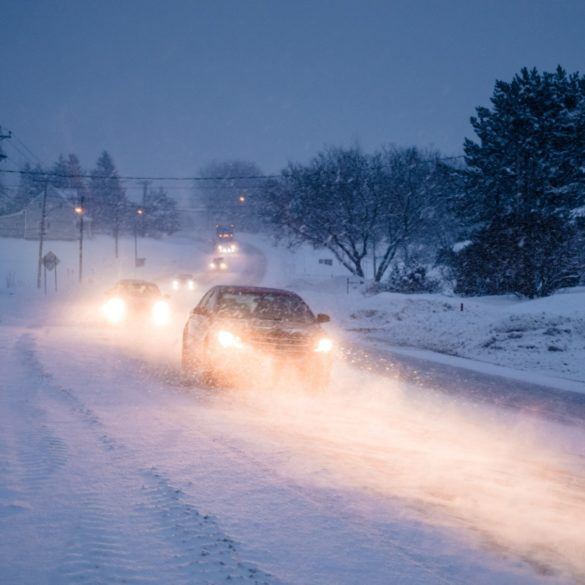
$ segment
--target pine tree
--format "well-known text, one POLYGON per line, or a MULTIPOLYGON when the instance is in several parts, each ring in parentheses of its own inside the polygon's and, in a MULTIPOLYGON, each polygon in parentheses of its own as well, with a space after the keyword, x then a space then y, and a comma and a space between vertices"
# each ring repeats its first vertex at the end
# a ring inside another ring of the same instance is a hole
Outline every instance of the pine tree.
POLYGON ((159 237, 164 234, 169 235, 179 230, 179 219, 176 201, 167 195, 163 187, 148 192, 145 202, 144 227, 144 231, 146 235, 154 237, 159 237))
POLYGON ((20 211, 26 207, 33 199, 41 194, 43 190, 46 175, 43 175, 44 169, 38 164, 34 167, 26 162, 21 169, 22 173, 20 174, 19 183, 16 193, 9 206, 7 212, 11 213, 20 211))
POLYGON ((460 280, 466 281, 465 271, 472 263, 480 267, 475 286, 467 282, 463 287, 468 293, 489 291, 495 293, 514 292, 532 297, 548 294, 567 283, 567 273, 574 273, 575 252, 572 248, 572 240, 576 235, 573 211, 585 203, 585 78, 576 74, 568 75, 560 66, 555 73, 540 73, 535 70, 524 69, 509 82, 496 81, 491 108, 480 107, 471 122, 480 141, 465 140, 464 148, 468 167, 465 196, 459 201, 459 210, 472 226, 472 245, 465 250, 456 266, 460 280), (545 259, 556 267, 557 277, 545 273, 536 258, 545 259))
POLYGON ((87 204, 88 212, 93 221, 92 228, 99 232, 113 234, 115 241, 115 253, 118 257, 118 239, 127 209, 128 202, 117 171, 111 157, 107 151, 103 151, 97 161, 95 169, 91 173, 89 195, 87 204))
POLYGON ((59 189, 67 188, 69 181, 67 177, 68 173, 67 162, 64 156, 60 154, 57 160, 53 165, 50 170, 49 181, 52 186, 59 189))
POLYGON ((85 174, 78 158, 75 154, 70 153, 66 161, 66 166, 68 178, 68 182, 67 187, 75 192, 77 197, 75 203, 85 201, 88 195, 88 188, 86 180, 83 176, 85 174))
POLYGON ((82 176, 84 173, 78 158, 75 154, 70 153, 66 159, 61 153, 51 168, 50 184, 59 189, 71 190, 75 194, 73 203, 77 203, 87 195, 87 184, 82 176))

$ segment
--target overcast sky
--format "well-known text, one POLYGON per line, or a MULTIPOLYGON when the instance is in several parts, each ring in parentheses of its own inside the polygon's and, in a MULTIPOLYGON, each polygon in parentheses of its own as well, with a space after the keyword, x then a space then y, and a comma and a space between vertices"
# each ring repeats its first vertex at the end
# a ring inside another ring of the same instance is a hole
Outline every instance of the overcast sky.
MULTIPOLYGON (((369 151, 384 143, 434 146, 449 154, 460 154, 463 137, 471 134, 469 119, 477 105, 487 105, 495 79, 508 79, 524 65, 549 70, 561 64, 570 71, 585 70, 585 0, 402 1, 280 0, 253 1, 243 0, 70 0, 0 0, 0 125, 15 132, 43 161, 52 162, 59 153, 77 152, 84 166, 91 167, 102 148, 111 152, 122 174, 194 175, 202 164, 213 159, 241 158, 255 161, 267 172, 277 171, 290 160, 305 161, 325 145, 348 145, 356 142, 369 151)), ((19 154, 5 146, 13 165, 20 164, 19 154)))

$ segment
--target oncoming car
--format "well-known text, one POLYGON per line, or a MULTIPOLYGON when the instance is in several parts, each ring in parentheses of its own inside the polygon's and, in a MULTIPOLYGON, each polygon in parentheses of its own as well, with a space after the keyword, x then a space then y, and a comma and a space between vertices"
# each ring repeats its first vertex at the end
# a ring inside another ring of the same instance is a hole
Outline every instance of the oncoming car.
POLYGON ((171 313, 169 304, 156 284, 143 280, 125 279, 118 282, 107 294, 107 299, 102 306, 102 312, 107 322, 113 325, 117 325, 131 321, 140 324, 162 326, 167 325, 170 321, 171 313))
POLYGON ((216 245, 215 249, 217 253, 229 255, 230 254, 234 254, 238 251, 238 247, 236 243, 232 241, 228 242, 221 242, 216 245))
POLYGON ((304 384, 316 389, 324 389, 328 383, 331 371, 333 342, 322 329, 321 324, 329 321, 329 316, 322 314, 315 316, 305 302, 297 294, 280 289, 240 286, 215 286, 206 293, 192 312, 184 328, 182 350, 182 369, 187 376, 195 376, 210 384, 222 383, 228 384, 241 379, 249 381, 256 377, 266 379, 269 374, 272 379, 287 368, 292 368, 304 384))
POLYGON ((178 274, 173 278, 171 283, 172 289, 176 291, 182 289, 191 290, 195 290, 195 280, 192 274, 178 274))
POLYGON ((219 271, 224 271, 228 269, 228 267, 227 263, 223 257, 219 257, 212 259, 210 263, 209 264, 209 268, 210 270, 219 271))

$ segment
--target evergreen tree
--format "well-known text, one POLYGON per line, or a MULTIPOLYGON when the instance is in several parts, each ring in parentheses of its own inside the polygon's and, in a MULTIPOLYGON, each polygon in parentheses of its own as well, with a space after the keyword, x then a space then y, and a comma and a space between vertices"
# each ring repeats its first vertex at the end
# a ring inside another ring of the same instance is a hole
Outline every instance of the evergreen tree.
POLYGON ((230 161, 214 161, 202 167, 199 171, 199 176, 214 180, 195 182, 192 203, 196 205, 203 205, 207 212, 209 224, 222 223, 235 223, 238 229, 254 231, 258 228, 256 195, 260 189, 257 180, 246 178, 259 176, 263 173, 258 166, 253 162, 238 160, 230 161))
POLYGON ((66 158, 61 154, 51 168, 50 184, 57 188, 69 190, 75 193, 73 203, 77 203, 87 196, 87 186, 85 180, 82 176, 84 172, 76 155, 71 153, 66 158))
POLYGON ((18 212, 25 208, 34 198, 40 195, 43 191, 46 175, 43 175, 44 169, 38 164, 34 167, 26 162, 21 169, 22 172, 19 178, 19 184, 16 190, 16 193, 7 210, 8 213, 18 212))
POLYGON ((67 162, 64 156, 60 154, 56 162, 52 166, 50 170, 49 180, 51 185, 56 188, 59 189, 67 188, 69 183, 68 176, 67 178, 68 173, 67 162))
POLYGON ((4 185, 1 175, 0 176, 0 215, 7 213, 10 208, 12 204, 12 198, 8 189, 4 185))
POLYGON ((145 203, 144 223, 143 230, 146 236, 159 237, 164 234, 169 235, 179 230, 179 219, 176 201, 167 195, 163 187, 148 191, 145 203))
POLYGON ((112 233, 116 242, 115 246, 116 258, 118 254, 118 238, 127 212, 128 202, 116 168, 112 159, 107 151, 103 151, 97 161, 95 169, 91 173, 87 208, 93 222, 92 226, 96 231, 104 233, 112 233))
POLYGON ((571 250, 576 227, 572 212, 585 203, 585 78, 576 74, 569 75, 560 66, 553 74, 524 69, 510 82, 496 81, 491 108, 480 107, 471 122, 480 141, 466 140, 464 146, 468 168, 465 194, 459 201, 459 210, 473 227, 471 236, 472 244, 455 262, 457 275, 462 282, 468 280, 465 272, 471 264, 480 267, 475 285, 469 282, 459 287, 470 293, 483 293, 487 289, 494 293, 514 292, 532 297, 551 293, 566 282, 565 273, 573 273, 576 250, 571 250), (544 274, 541 263, 544 258, 558 267, 558 275, 553 278, 544 274))
POLYGON ((77 199, 75 203, 85 201, 88 195, 88 188, 86 180, 83 176, 85 173, 78 158, 75 154, 70 153, 67 158, 66 162, 66 166, 68 178, 67 188, 71 189, 76 193, 77 199))

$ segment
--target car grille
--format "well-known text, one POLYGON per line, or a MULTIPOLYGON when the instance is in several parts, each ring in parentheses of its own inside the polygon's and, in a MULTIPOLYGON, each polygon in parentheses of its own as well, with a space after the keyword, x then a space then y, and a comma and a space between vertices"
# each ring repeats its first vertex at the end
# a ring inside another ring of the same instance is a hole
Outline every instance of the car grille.
POLYGON ((259 350, 268 353, 299 355, 307 352, 310 347, 310 340, 308 336, 300 333, 293 333, 278 331, 268 331, 266 332, 255 332, 250 335, 250 341, 253 346, 259 350))

